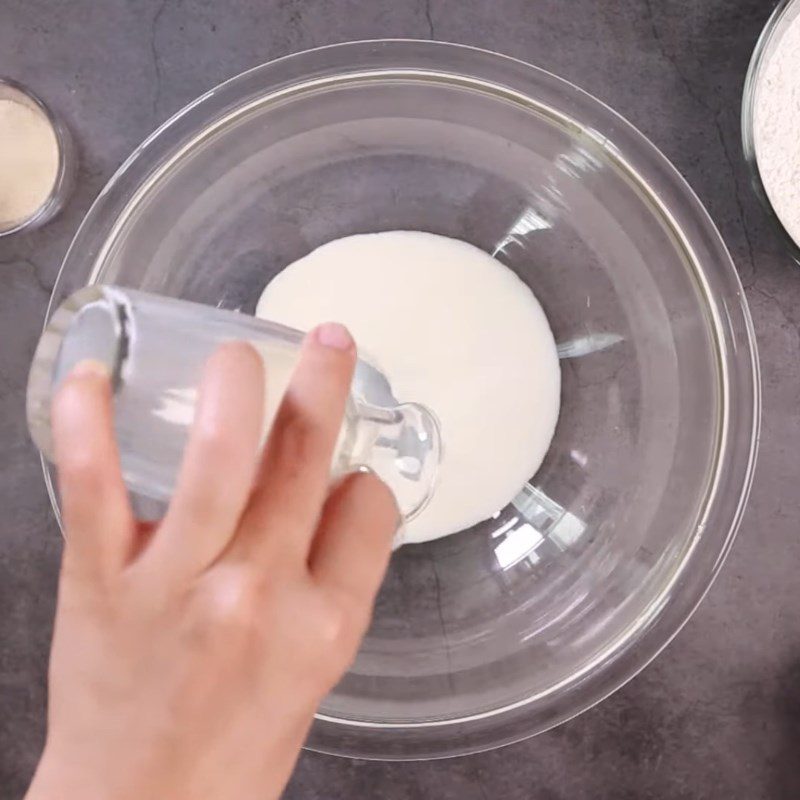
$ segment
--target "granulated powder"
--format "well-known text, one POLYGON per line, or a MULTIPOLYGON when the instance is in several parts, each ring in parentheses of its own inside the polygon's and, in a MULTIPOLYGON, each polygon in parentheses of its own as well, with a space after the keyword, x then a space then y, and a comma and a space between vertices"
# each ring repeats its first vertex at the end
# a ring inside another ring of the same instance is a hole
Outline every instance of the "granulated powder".
POLYGON ((754 123, 754 140, 758 169, 772 207, 789 235, 800 246, 800 13, 796 13, 785 29, 761 71, 756 88, 754 123))
POLYGON ((51 192, 57 177, 59 165, 59 149, 56 134, 47 116, 33 104, 26 103, 24 99, 18 100, 0 96, 0 230, 11 227, 27 220, 44 204, 51 192))

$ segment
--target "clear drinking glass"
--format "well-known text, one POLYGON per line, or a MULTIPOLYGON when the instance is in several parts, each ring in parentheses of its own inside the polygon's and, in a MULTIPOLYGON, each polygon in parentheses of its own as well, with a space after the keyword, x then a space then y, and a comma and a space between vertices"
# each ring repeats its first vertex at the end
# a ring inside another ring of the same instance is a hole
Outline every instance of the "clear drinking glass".
MULTIPOLYGON (((76 363, 88 359, 104 363, 112 377, 116 433, 125 484, 139 496, 164 501, 171 495, 193 417, 202 367, 212 350, 224 341, 248 340, 263 358, 270 381, 265 410, 264 437, 271 426, 299 355, 303 332, 232 311, 126 289, 98 285, 84 288, 69 297, 56 311, 44 331, 34 357, 28 385, 27 410, 30 433, 45 456, 52 461, 50 406, 54 391, 76 363)), ((391 395, 388 382, 375 367, 359 359, 332 466, 333 477, 362 468, 371 468, 393 489, 403 516, 408 520, 420 512, 431 496, 439 461, 439 434, 436 420, 426 408, 414 403, 398 404, 391 395)))

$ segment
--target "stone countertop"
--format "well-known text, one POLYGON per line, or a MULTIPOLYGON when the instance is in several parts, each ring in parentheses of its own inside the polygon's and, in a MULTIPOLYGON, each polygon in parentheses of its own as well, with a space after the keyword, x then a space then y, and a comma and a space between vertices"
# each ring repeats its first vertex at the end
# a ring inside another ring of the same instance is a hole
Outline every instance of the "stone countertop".
POLYGON ((549 733, 499 751, 451 761, 403 764, 366 763, 304 753, 285 796, 290 800, 332 798, 504 800, 786 799, 800 797, 800 491, 797 478, 800 443, 800 272, 784 253, 751 192, 740 149, 739 118, 741 90, 749 56, 773 4, 764 0, 405 0, 104 0, 0 0, 0 73, 24 80, 66 118, 80 147, 81 167, 76 189, 64 214, 40 231, 0 240, 0 508, 0 799, 21 798, 38 756, 44 731, 46 662, 60 549, 59 535, 24 423, 23 402, 27 368, 63 253, 92 199, 127 154, 162 121, 201 92, 251 66, 291 52, 338 41, 380 37, 434 38, 481 46, 525 59, 571 80, 614 107, 654 141, 688 179, 721 229, 745 285, 759 343, 763 385, 763 420, 759 464, 748 510, 727 566, 693 619, 654 664, 603 704, 549 733))

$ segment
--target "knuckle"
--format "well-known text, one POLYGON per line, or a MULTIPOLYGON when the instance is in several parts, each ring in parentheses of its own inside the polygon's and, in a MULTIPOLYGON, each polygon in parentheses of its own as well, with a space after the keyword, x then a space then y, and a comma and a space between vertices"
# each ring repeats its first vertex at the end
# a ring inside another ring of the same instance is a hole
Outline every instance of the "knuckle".
POLYGON ((368 615, 349 593, 340 592, 331 597, 318 621, 317 635, 321 646, 341 665, 342 661, 347 662, 353 657, 367 624, 368 615))
POLYGON ((255 584, 243 570, 226 569, 217 571, 203 592, 195 614, 195 628, 205 631, 212 638, 235 639, 251 639, 259 633, 259 599, 255 584))
POLYGON ((228 506, 225 495, 217 490, 212 484, 193 487, 184 494, 185 504, 181 506, 181 519, 190 526, 200 528, 211 525, 219 525, 221 520, 225 517, 228 506))
POLYGON ((203 426, 197 431, 198 449, 204 462, 211 464, 216 468, 223 470, 237 462, 240 456, 235 440, 227 432, 216 426, 203 426))
POLYGON ((324 648, 336 647, 343 643, 348 638, 350 619, 344 608, 337 604, 330 604, 320 616, 317 625, 317 637, 324 648))
POLYGON ((92 449, 88 448, 75 448, 63 457, 58 465, 62 477, 68 481, 72 490, 79 489, 85 493, 99 496, 103 491, 105 480, 105 467, 92 449))

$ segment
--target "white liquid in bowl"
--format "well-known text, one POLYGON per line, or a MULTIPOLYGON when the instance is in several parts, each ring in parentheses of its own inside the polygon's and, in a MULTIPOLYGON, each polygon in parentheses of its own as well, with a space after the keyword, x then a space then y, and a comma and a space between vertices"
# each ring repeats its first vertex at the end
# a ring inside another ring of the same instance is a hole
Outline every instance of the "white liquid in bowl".
POLYGON ((560 401, 560 371, 555 342, 542 308, 528 287, 509 269, 478 248, 458 240, 422 232, 392 231, 341 238, 325 245, 287 267, 265 289, 257 305, 257 316, 305 330, 327 320, 346 324, 360 347, 386 372, 398 401, 417 401, 432 409, 440 420, 444 449, 438 486, 429 506, 407 526, 404 542, 421 542, 466 529, 502 510, 539 467, 551 442, 558 416, 560 401))

